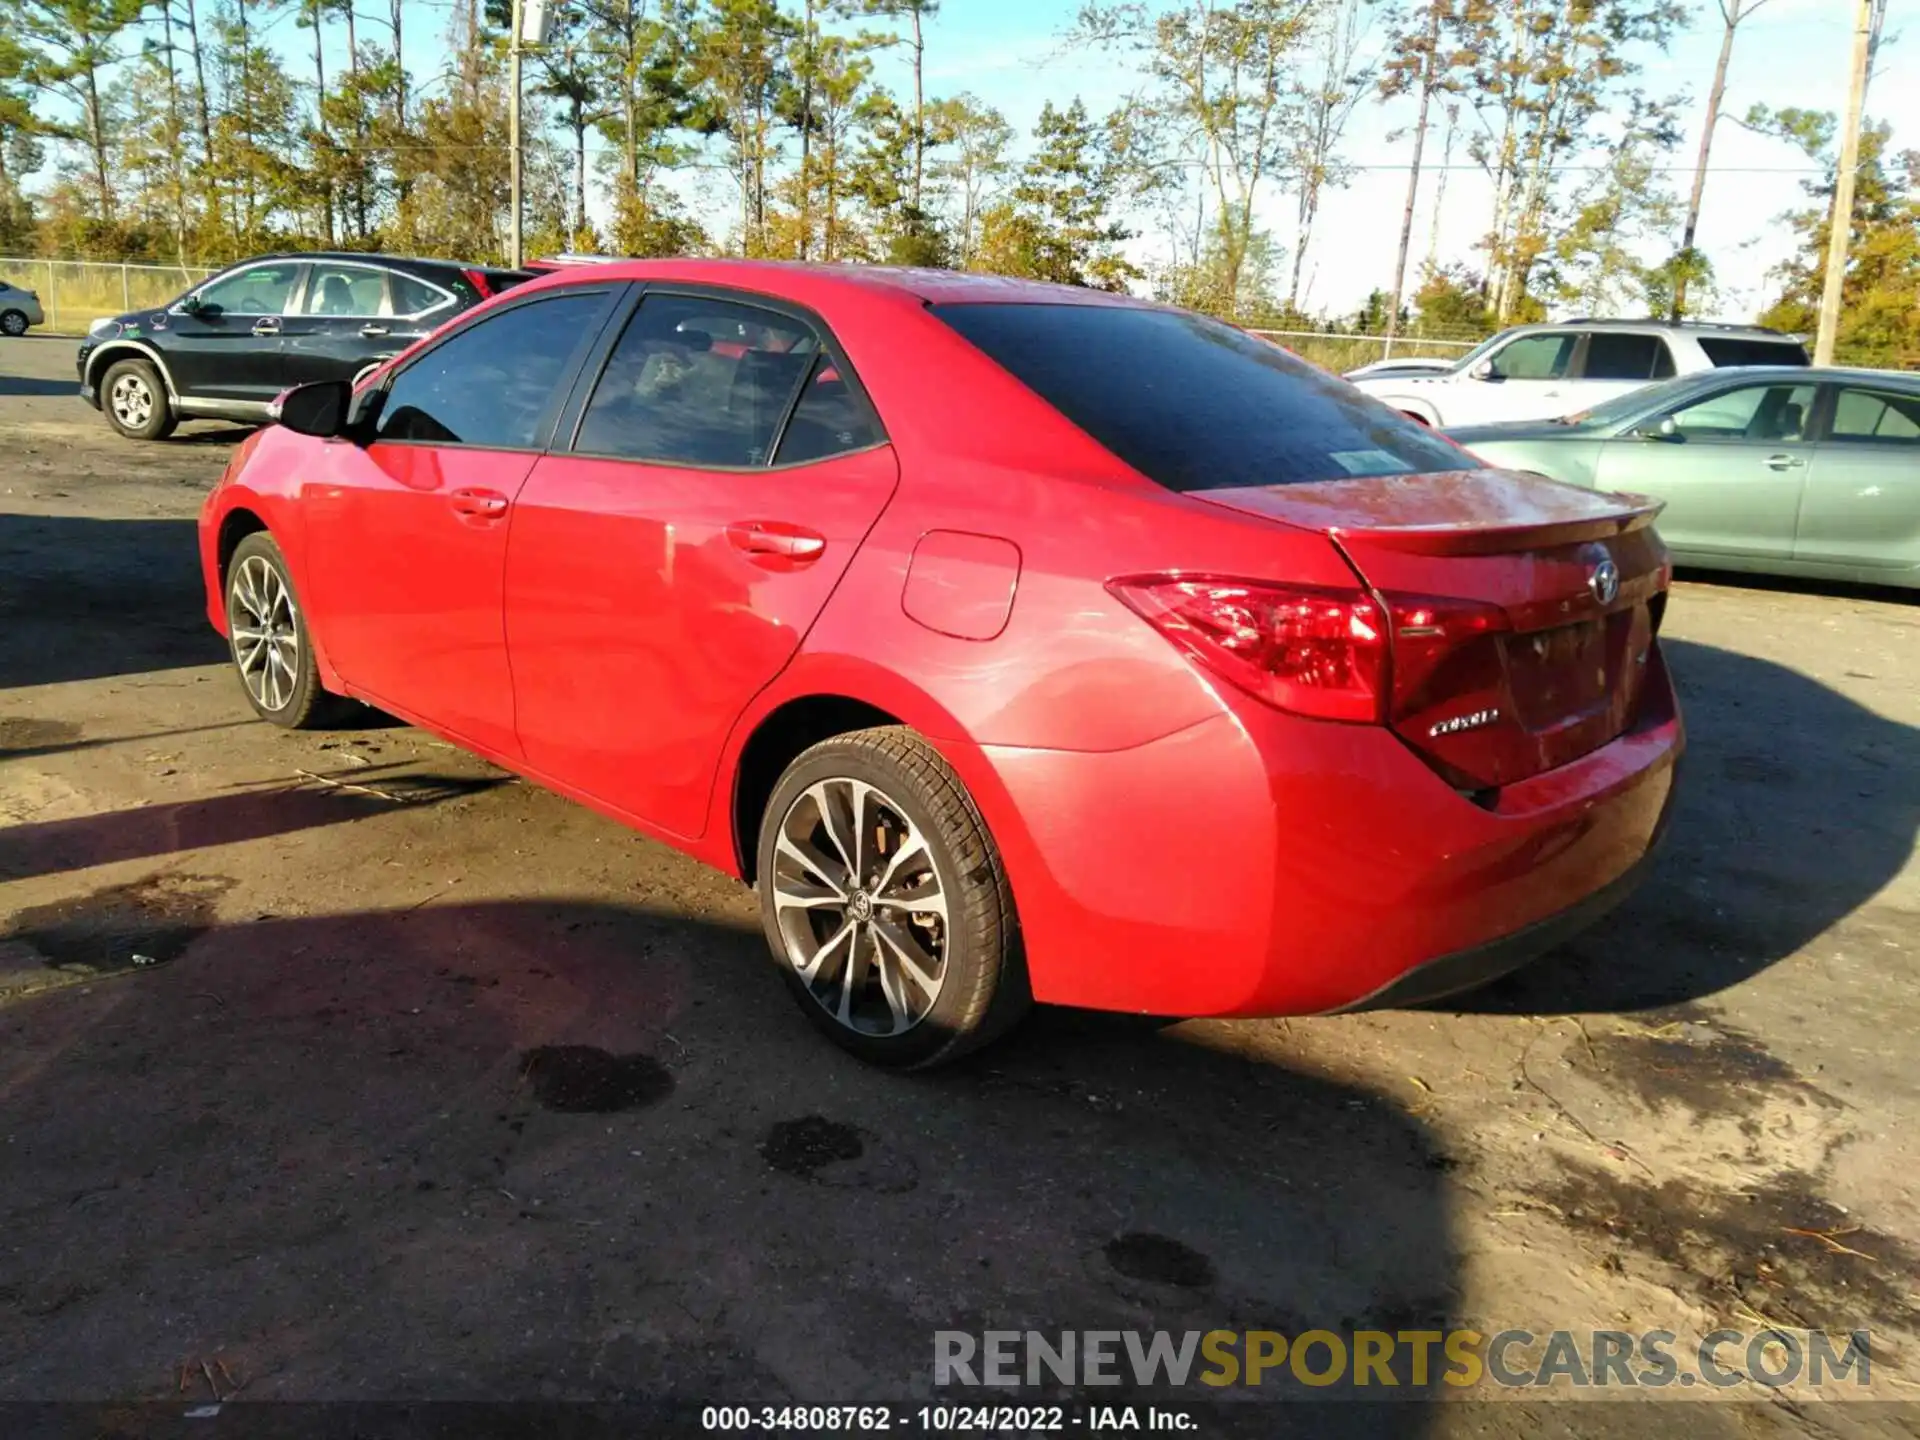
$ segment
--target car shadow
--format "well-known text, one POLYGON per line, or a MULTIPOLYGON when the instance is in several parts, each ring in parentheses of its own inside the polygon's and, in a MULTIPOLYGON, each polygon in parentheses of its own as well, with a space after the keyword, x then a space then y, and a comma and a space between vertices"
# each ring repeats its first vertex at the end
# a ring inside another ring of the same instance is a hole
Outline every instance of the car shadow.
POLYGON ((60 380, 0 374, 0 398, 22 398, 78 395, 79 385, 77 378, 60 380))
POLYGON ((179 429, 163 443, 173 445, 196 446, 234 445, 251 435, 258 426, 236 426, 230 422, 220 421, 197 422, 187 421, 182 424, 188 428, 179 429), (219 428, 199 428, 200 425, 214 425, 219 428))
POLYGON ((226 646, 208 624, 198 558, 196 522, 189 519, 109 519, 0 513, 0 689, 141 673, 219 662, 226 657, 226 646))
POLYGON ((1676 578, 1692 584, 1717 588, 1803 594, 1829 595, 1836 598, 1859 599, 1912 606, 1920 603, 1920 590, 1913 587, 1850 581, 1827 580, 1705 569, 1682 565, 1676 568, 1676 578))
POLYGON ((339 824, 389 809, 393 804, 430 805, 511 783, 507 775, 458 776, 410 772, 402 776, 380 776, 351 791, 338 782, 269 788, 0 828, 0 882, 240 842, 339 824))
MULTIPOLYGON (((4 939, 14 955, 83 956, 88 926, 155 963, 83 977, 0 1008, 0 1100, 8 1117, 0 1233, 34 1234, 32 1247, 0 1247, 0 1350, 12 1356, 0 1397, 173 1398, 184 1361, 217 1361, 257 1399, 552 1399, 741 1404, 1062 1398, 1052 1384, 1020 1393, 930 1390, 936 1330, 1169 1330, 1445 1329, 1459 1302, 1441 1147, 1396 1101, 1325 1074, 1260 1061, 1192 1035, 1045 1011, 1004 1043, 941 1073, 908 1077, 865 1068, 823 1042, 793 1007, 755 930, 617 904, 509 901, 222 923, 220 877, 162 874, 29 917, 4 939)), ((1254 1432, 1379 1433, 1380 1415, 1350 1405, 1270 1409, 1254 1432)), ((1394 1431, 1420 1432, 1425 1388, 1401 1385, 1394 1431)), ((1079 1393, 1103 1404, 1148 1398, 1129 1384, 1079 1393)), ((1190 1383, 1180 1399, 1211 1402, 1216 1392, 1190 1383)))
POLYGON ((1911 922, 1874 899, 1910 860, 1920 825, 1920 729, 1884 717, 1803 674, 1772 662, 1691 641, 1662 642, 1682 698, 1689 736, 1672 826, 1647 882, 1619 911, 1546 958, 1479 992, 1438 1003, 1456 1012, 1570 1013, 1643 1009, 1702 999, 1740 983, 1837 929, 1872 943, 1911 922))

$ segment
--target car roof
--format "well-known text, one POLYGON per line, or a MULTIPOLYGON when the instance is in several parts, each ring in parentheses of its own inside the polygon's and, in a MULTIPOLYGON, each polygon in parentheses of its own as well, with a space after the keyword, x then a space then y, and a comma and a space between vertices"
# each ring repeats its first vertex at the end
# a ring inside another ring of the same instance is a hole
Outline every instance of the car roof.
POLYGON ((330 250, 269 252, 233 262, 228 268, 236 268, 243 265, 274 260, 355 262, 436 269, 473 270, 485 273, 518 273, 505 266, 488 263, 445 258, 405 256, 378 252, 362 252, 330 250))
POLYGON ((1744 381, 1773 379, 1792 380, 1798 383, 1857 383, 1864 379, 1900 382, 1909 387, 1920 387, 1920 372, 1872 369, 1863 367, 1831 366, 1754 365, 1750 366, 1724 366, 1676 377, 1677 381, 1703 386, 1729 380, 1744 381))
POLYGON ((612 259, 592 264, 568 264, 543 274, 516 293, 532 288, 613 280, 664 281, 738 287, 770 293, 833 290, 885 295, 922 304, 973 303, 1107 304, 1151 309, 1150 303, 1129 295, 982 273, 881 265, 712 258, 612 259))
POLYGON ((1577 317, 1558 321, 1534 322, 1512 328, 1515 333, 1531 331, 1565 331, 1570 330, 1657 335, 1691 335, 1697 337, 1733 337, 1795 344, 1803 337, 1758 325, 1691 321, 1672 322, 1653 319, 1606 319, 1587 317, 1577 317))

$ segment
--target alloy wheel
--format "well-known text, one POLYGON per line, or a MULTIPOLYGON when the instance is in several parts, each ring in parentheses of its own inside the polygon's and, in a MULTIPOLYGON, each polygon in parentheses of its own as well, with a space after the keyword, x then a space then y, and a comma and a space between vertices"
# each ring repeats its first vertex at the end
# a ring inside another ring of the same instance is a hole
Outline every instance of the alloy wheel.
POLYGON ((835 777, 811 785, 794 799, 780 822, 774 846, 772 896, 786 957, 812 999, 844 1028, 870 1036, 899 1036, 917 1027, 934 1007, 946 978, 949 937, 947 892, 929 841, 900 804, 877 787, 855 779, 835 777))
POLYGON ((252 555, 243 561, 230 583, 228 613, 233 652, 243 682, 256 704, 269 711, 281 711, 291 700, 297 681, 301 641, 292 593, 277 569, 261 556, 252 555))
POLYGON ((127 372, 116 378, 110 390, 109 403, 115 418, 128 429, 140 429, 148 423, 153 413, 155 400, 153 389, 139 373, 127 372))
POLYGON ((10 311, 0 316, 0 333, 16 338, 25 334, 28 328, 27 320, 22 312, 10 311))

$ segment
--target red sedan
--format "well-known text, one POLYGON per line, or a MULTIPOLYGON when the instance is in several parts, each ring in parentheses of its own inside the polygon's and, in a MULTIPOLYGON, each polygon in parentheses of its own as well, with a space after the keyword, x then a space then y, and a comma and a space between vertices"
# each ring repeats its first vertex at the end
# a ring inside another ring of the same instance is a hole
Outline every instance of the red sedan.
POLYGON ((1186 1017, 1310 1013, 1435 999, 1500 974, 1591 922, 1637 879, 1668 812, 1683 730, 1657 639, 1671 570, 1647 503, 1488 468, 1339 380, 1225 324, 1121 297, 954 273, 693 260, 568 266, 467 313, 360 386, 301 386, 237 453, 201 517, 207 603, 256 711, 281 726, 319 725, 348 696, 398 715, 755 884, 776 963, 808 1016, 848 1050, 885 1065, 929 1065, 992 1038, 1034 1001, 1186 1017))

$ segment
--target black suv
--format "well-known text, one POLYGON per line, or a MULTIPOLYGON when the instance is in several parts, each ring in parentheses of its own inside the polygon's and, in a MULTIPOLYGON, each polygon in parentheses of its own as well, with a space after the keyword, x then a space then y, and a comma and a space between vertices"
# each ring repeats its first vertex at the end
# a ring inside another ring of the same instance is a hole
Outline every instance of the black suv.
POLYGON ((121 435, 141 439, 163 439, 182 418, 208 417, 254 422, 265 420, 271 400, 292 385, 327 379, 355 379, 453 317, 530 274, 448 261, 347 253, 272 254, 243 261, 200 284, 161 310, 135 312, 94 322, 76 357, 82 395, 121 435))

